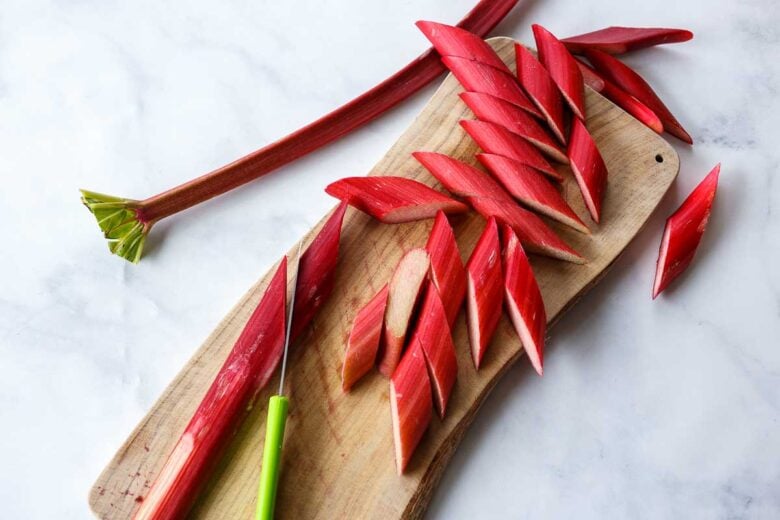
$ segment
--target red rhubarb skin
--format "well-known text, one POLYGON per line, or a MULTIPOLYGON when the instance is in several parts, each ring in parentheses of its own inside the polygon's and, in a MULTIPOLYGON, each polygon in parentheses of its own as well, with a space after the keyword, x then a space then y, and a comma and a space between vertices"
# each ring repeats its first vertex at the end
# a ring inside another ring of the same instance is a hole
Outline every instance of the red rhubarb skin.
POLYGON ((462 213, 468 211, 467 206, 417 181, 403 177, 385 176, 372 176, 368 177, 347 177, 334 182, 325 188, 327 193, 385 223, 398 223, 415 221, 434 217, 437 211, 441 210, 447 213, 462 213))
POLYGON ((634 97, 653 111, 660 119, 666 132, 689 144, 693 143, 692 138, 645 80, 639 74, 624 63, 610 55, 596 50, 586 50, 585 55, 598 72, 611 81, 618 87, 634 97))
POLYGON ((460 197, 485 197, 511 201, 512 199, 501 186, 486 173, 447 155, 435 152, 425 152, 417 151, 412 154, 414 158, 424 166, 448 191, 460 197))
POLYGON ((484 154, 477 154, 477 158, 495 177, 513 197, 533 210, 549 217, 582 233, 590 233, 587 227, 567 203, 558 190, 540 173, 529 166, 499 155, 484 154))
POLYGON ((518 238, 509 226, 502 226, 505 245, 504 276, 505 297, 511 320, 533 367, 539 375, 543 375, 543 355, 547 322, 546 313, 542 296, 529 261, 520 243, 518 238))
POLYGON ((445 214, 440 211, 437 215, 426 245, 430 257, 431 271, 431 277, 444 305, 448 323, 452 326, 457 316, 465 296, 466 288, 466 279, 465 270, 454 234, 445 214))
POLYGON ((558 142, 540 125, 538 121, 519 108, 501 99, 485 94, 469 92, 460 93, 461 98, 478 119, 499 125, 516 134, 532 144, 548 157, 558 162, 566 162, 566 155, 558 142))
POLYGON ((468 279, 467 314, 467 320, 472 356, 476 369, 479 369, 485 353, 494 334, 500 318, 503 298, 503 286, 500 256, 500 246, 496 218, 490 218, 469 259, 466 267, 468 279))
POLYGON ((532 115, 540 118, 544 117, 523 91, 514 76, 509 73, 503 72, 490 66, 464 58, 449 56, 443 56, 442 61, 458 80, 466 91, 481 93, 491 95, 514 105, 532 115))
POLYGON ((408 349, 392 376, 390 386, 390 396, 397 470, 399 475, 403 474, 407 467, 417 446, 431 421, 432 415, 432 396, 431 387, 425 361, 425 356, 419 343, 415 343, 408 349))
POLYGON ((389 286, 385 284, 380 291, 375 294, 364 307, 359 310, 355 318, 349 337, 342 369, 342 389, 346 392, 350 390, 354 384, 370 371, 375 364, 381 336, 389 286))
POLYGON ((547 71, 531 52, 522 45, 515 43, 515 49, 517 77, 523 88, 539 110, 544 116, 551 131, 562 144, 567 144, 564 132, 564 110, 562 97, 555 83, 547 71))
POLYGON ((602 202, 606 190, 608 173, 606 166, 595 142, 582 121, 573 119, 570 136, 568 151, 571 169, 576 179, 586 205, 594 221, 599 224, 601 214, 602 202))
POLYGON ((665 226, 663 238, 659 251, 653 294, 653 300, 691 264, 707 226, 717 189, 721 164, 717 164, 710 172, 690 194, 676 211, 668 218, 665 226))
POLYGON ((134 516, 135 519, 173 520, 185 517, 201 489, 250 408, 256 394, 267 383, 281 360, 285 336, 286 277, 287 264, 284 258, 268 286, 259 304, 252 314, 238 339, 149 491, 144 498, 134 516))
POLYGON ((574 58, 562 43, 551 33, 540 25, 534 23, 532 27, 540 60, 548 72, 576 117, 585 120, 584 88, 583 78, 574 58))
POLYGON ((467 59, 491 66, 508 74, 512 73, 493 49, 480 37, 464 29, 430 21, 417 21, 416 25, 434 47, 441 57, 452 56, 467 59))
POLYGON ((581 54, 588 50, 598 50, 613 55, 621 54, 632 51, 658 45, 685 42, 693 39, 693 34, 690 30, 670 28, 645 28, 613 26, 595 31, 570 37, 561 40, 572 53, 581 54))
POLYGON ((457 362, 455 349, 445 309, 436 287, 429 283, 426 289, 417 324, 409 344, 419 343, 424 352, 432 388, 434 405, 441 419, 445 417, 448 402, 457 377, 457 362))
POLYGON ((489 153, 500 155, 510 158, 534 168, 556 181, 563 181, 563 176, 557 172, 535 147, 524 139, 501 126, 487 121, 467 120, 461 120, 460 124, 474 140, 480 148, 489 153))

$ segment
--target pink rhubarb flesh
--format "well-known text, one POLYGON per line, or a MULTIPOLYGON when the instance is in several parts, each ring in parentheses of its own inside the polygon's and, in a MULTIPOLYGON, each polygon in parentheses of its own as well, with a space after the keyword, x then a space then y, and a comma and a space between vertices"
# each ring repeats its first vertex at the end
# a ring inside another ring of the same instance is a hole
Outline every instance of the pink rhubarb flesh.
POLYGON ((595 142, 583 122, 577 119, 572 121, 568 152, 572 171, 578 184, 586 206, 594 221, 599 224, 601 213, 602 201, 606 190, 608 173, 606 166, 595 142))
POLYGON ((430 42, 441 56, 453 56, 467 59, 491 66, 510 75, 511 72, 491 46, 480 37, 464 29, 430 21, 417 21, 416 25, 430 42))
POLYGON ((555 36, 540 25, 534 23, 532 27, 540 60, 546 69, 577 118, 585 120, 584 88, 583 79, 575 59, 566 48, 555 36))
POLYGON ((550 129, 559 141, 565 145, 566 141, 564 131, 564 118, 563 101, 559 90, 547 71, 532 53, 524 46, 516 43, 515 48, 517 75, 520 83, 536 106, 544 116, 550 129))
POLYGON ((690 41, 693 37, 693 33, 689 30, 669 28, 646 28, 613 26, 595 31, 566 38, 561 40, 572 53, 580 54, 587 50, 597 50, 614 55, 658 45, 690 41))
POLYGON ((375 365, 381 336, 388 293, 388 287, 386 283, 358 312, 353 323, 349 337, 342 369, 342 389, 347 391, 375 365))
POLYGON ((448 322, 451 327, 457 316, 464 298, 466 289, 466 283, 465 270, 454 234, 446 216, 443 212, 438 212, 426 245, 426 249, 430 258, 431 278, 444 304, 448 322))

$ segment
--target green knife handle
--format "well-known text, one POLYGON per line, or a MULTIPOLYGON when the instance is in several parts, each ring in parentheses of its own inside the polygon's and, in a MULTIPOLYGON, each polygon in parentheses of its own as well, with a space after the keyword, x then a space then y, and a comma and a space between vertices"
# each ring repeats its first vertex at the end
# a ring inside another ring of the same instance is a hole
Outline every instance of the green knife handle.
POLYGON ((256 515, 256 520, 273 520, 283 441, 289 403, 288 399, 283 396, 275 395, 270 398, 269 403, 266 434, 264 447, 256 515))

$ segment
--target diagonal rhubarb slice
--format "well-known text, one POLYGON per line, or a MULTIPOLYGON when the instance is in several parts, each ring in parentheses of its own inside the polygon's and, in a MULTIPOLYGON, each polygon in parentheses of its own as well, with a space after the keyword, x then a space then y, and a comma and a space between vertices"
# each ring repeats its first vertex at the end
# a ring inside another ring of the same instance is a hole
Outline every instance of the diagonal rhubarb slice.
POLYGON ((476 369, 480 367, 482 360, 500 319, 503 296, 502 277, 500 254, 500 246, 496 219, 490 217, 466 265, 468 283, 467 298, 467 323, 473 361, 476 369))
POLYGON ((401 356, 411 318, 430 267, 430 261, 428 253, 424 249, 416 248, 406 253, 399 262, 390 282, 384 321, 383 345, 383 351, 380 356, 379 370, 383 375, 390 377, 398 364, 401 356))
POLYGON ((427 152, 417 151, 412 154, 447 190, 459 197, 484 197, 510 201, 513 200, 500 185, 488 175, 472 166, 446 155, 435 152, 427 152))
POLYGON ((663 125, 659 117, 649 108, 641 102, 615 85, 615 84, 599 75, 595 70, 578 60, 577 63, 583 76, 585 84, 605 97, 657 133, 661 134, 664 130, 663 125))
POLYGON ((443 56, 442 61, 458 80, 466 91, 488 94, 503 100, 539 118, 543 118, 543 116, 525 94, 514 76, 496 69, 490 66, 464 58, 449 56, 443 56))
POLYGON ((515 48, 517 75, 520 83, 528 95, 545 118, 550 129, 560 142, 565 144, 563 102, 559 90, 547 71, 531 52, 524 46, 516 43, 515 48))
POLYGON ((511 72, 494 50, 481 37, 461 28, 429 21, 418 21, 415 25, 419 28, 441 56, 453 56, 467 59, 491 66, 510 75, 511 72))
POLYGON ((569 106, 579 119, 585 119, 584 90, 583 79, 575 60, 563 44, 555 36, 540 25, 534 23, 532 27, 540 60, 547 70, 569 106))
POLYGON ((342 389, 346 392, 375 365, 383 324, 388 292, 388 287, 386 283, 356 315, 349 337, 342 369, 342 389))
POLYGON ((494 175, 513 197, 532 209, 580 232, 588 234, 591 232, 566 202, 557 189, 538 172, 528 166, 503 156, 482 153, 477 155, 478 160, 494 175))
POLYGON ((469 210, 466 206, 419 182, 408 178, 388 176, 371 176, 369 177, 349 177, 338 180, 328 186, 325 191, 329 194, 351 205, 384 223, 400 223, 433 218, 438 210, 442 210, 446 213, 461 213, 469 210))
POLYGON ((543 375, 543 354, 547 319, 543 300, 531 266, 518 238, 509 226, 502 226, 505 248, 504 274, 506 305, 509 316, 533 367, 539 375, 543 375))
POLYGON ((409 345, 417 343, 421 346, 425 356, 433 395, 433 403, 439 415, 442 420, 446 413, 447 404, 457 377, 457 362, 454 345, 444 306, 438 292, 434 286, 429 282, 420 312, 420 317, 409 345))
POLYGON ((653 289, 653 300, 657 297, 661 292, 689 266, 695 255, 703 234, 706 229, 717 188, 720 169, 719 163, 710 172, 690 194, 676 211, 667 219, 659 252, 653 289))
POLYGON ((588 50, 584 52, 588 59, 603 76, 613 82, 620 88, 640 101, 655 113, 660 119, 666 132, 689 144, 693 143, 691 137, 646 81, 635 71, 619 60, 605 53, 595 50, 588 50))
POLYGON ((603 197, 606 190, 608 171, 595 142, 582 121, 575 119, 572 123, 568 152, 572 171, 578 184, 586 206, 595 222, 599 224, 603 197))
POLYGON ((448 323, 453 324, 462 304, 466 289, 465 269, 463 265, 453 231, 444 213, 440 211, 437 215, 426 245, 426 249, 430 258, 432 280, 444 304, 448 323))
POLYGON ((432 413, 432 398, 430 384, 423 352, 420 344, 412 344, 393 374, 390 385, 390 400, 397 470, 399 475, 403 474, 417 446, 431 421, 432 413))
POLYGON ((555 170, 536 148, 524 139, 501 126, 487 121, 467 120, 461 120, 460 124, 466 131, 483 150, 489 153, 505 156, 532 167, 538 170, 556 181, 562 181, 563 177, 555 170))
POLYGON ((549 135, 537 121, 519 108, 498 98, 485 94, 470 92, 460 93, 461 98, 478 119, 499 125, 523 138, 535 146, 547 156, 558 162, 566 163, 565 153, 553 137, 549 135))
POLYGON ((614 55, 658 45, 690 41, 693 37, 693 33, 689 30, 669 28, 645 28, 612 26, 595 31, 566 38, 561 40, 572 53, 580 54, 587 50, 597 50, 614 55))

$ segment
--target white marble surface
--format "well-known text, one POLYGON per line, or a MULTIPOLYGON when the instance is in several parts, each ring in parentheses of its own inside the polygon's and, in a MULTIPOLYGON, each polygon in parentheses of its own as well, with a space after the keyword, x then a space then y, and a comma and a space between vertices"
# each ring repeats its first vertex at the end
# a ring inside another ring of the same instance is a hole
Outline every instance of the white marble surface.
MULTIPOLYGON (((330 180, 366 172, 411 121, 432 88, 352 136, 265 179, 158 225, 144 262, 134 267, 108 254, 91 217, 78 203, 78 187, 141 198, 233 159, 315 118, 396 70, 426 45, 411 23, 419 17, 454 22, 471 7, 473 0, 294 2, 126 2, 3 0, 0 10, 0 352, 0 518, 87 518, 86 491, 117 447, 194 350, 243 292, 333 203, 321 190, 330 180)), ((494 32, 530 41, 530 22, 541 22, 562 36, 611 24, 683 26, 696 31, 694 42, 633 55, 629 61, 650 80, 695 137, 694 149, 674 144, 683 160, 679 182, 607 278, 553 329, 543 381, 532 376, 526 362, 513 369, 495 391, 462 444, 432 502, 429 518, 780 518, 780 211, 780 120, 780 10, 775 0, 714 1, 582 2, 555 0, 524 3, 494 32), (662 220, 717 161, 723 161, 720 190, 710 227, 692 271, 655 303, 649 297, 662 220)))

